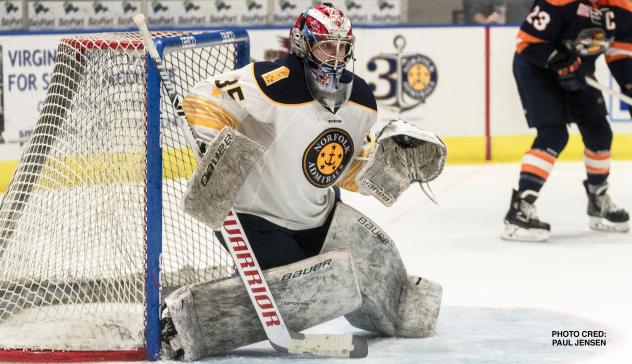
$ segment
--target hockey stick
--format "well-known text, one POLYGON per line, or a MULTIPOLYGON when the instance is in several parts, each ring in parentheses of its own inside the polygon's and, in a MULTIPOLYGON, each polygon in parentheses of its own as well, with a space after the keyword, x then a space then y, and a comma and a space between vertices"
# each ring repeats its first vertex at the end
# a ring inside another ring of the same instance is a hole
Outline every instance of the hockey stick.
POLYGON ((589 77, 585 78, 587 84, 594 88, 612 96, 619 99, 625 103, 632 107, 632 97, 626 95, 618 92, 600 83, 594 79, 589 77))
MULTIPOLYGON (((587 77, 586 81, 590 86, 619 99, 631 107, 632 107, 632 97, 626 95, 618 92, 610 88, 605 85, 601 84, 595 80, 587 77)), ((608 54, 623 55, 632 57, 632 52, 624 49, 609 47, 608 51, 605 53, 608 54)))
MULTIPOLYGON (((367 356, 368 350, 367 340, 365 336, 345 335, 327 335, 303 334, 292 331, 285 325, 277 306, 237 215, 236 211, 231 206, 223 223, 221 233, 246 289, 270 343, 276 350, 297 354, 308 354, 317 356, 363 358, 367 356)), ((147 52, 153 60, 159 73, 164 88, 177 112, 179 125, 198 162, 201 158, 201 152, 187 121, 174 85, 158 52, 145 22, 144 14, 137 14, 133 19, 138 28, 147 52)))

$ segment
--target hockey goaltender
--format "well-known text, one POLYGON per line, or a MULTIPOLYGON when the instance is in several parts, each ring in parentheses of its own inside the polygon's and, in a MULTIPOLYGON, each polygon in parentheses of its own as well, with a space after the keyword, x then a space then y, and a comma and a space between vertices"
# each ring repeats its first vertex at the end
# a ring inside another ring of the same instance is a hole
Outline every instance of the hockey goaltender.
MULTIPOLYGON (((340 200, 339 187, 373 196, 389 207, 410 184, 431 181, 442 172, 447 151, 444 143, 436 136, 402 120, 391 120, 369 138, 377 119, 377 106, 370 87, 352 71, 354 39, 350 20, 337 8, 325 3, 310 7, 300 15, 291 32, 291 54, 273 62, 254 62, 241 69, 215 76, 199 83, 183 101, 183 110, 196 138, 206 152, 190 184, 183 203, 187 212, 218 230, 226 227, 225 214, 233 207, 260 265, 279 310, 288 328, 299 331, 343 315, 353 326, 388 336, 423 337, 432 334, 439 312, 442 290, 439 284, 407 273, 394 242, 371 220, 340 200)), ((189 360, 220 353, 266 339, 264 328, 240 278, 234 277, 183 287, 167 296, 163 319, 164 352, 171 358, 189 360)), ((252 265, 252 259, 242 257, 237 263, 242 267, 252 265)), ((226 240, 218 233, 218 237, 226 247, 226 240)), ((259 279, 244 276, 244 281, 259 279)))

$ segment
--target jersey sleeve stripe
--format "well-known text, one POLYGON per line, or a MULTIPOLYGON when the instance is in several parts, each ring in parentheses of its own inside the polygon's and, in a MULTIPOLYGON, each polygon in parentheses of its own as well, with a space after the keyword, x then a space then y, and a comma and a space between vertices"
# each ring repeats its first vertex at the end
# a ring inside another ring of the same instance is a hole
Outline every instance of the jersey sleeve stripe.
POLYGON ((225 126, 236 128, 239 124, 236 118, 223 108, 209 100, 200 97, 192 96, 187 96, 183 102, 183 109, 187 118, 187 120, 190 124, 212 128, 219 131, 225 126))
POLYGON ((623 50, 627 51, 632 52, 632 43, 628 42, 615 41, 610 44, 611 48, 614 48, 623 50))
POLYGON ((517 53, 521 53, 531 44, 544 43, 548 43, 547 41, 537 37, 531 35, 522 30, 520 30, 517 36, 518 43, 517 46, 517 53))
POLYGON ((373 152, 375 143, 372 141, 364 145, 361 152, 359 156, 354 159, 349 168, 343 177, 336 185, 341 188, 345 189, 352 192, 357 192, 359 189, 356 179, 358 173, 364 166, 366 162, 367 157, 373 152))
POLYGON ((215 129, 218 131, 222 129, 225 125, 234 128, 235 128, 234 122, 223 115, 213 114, 214 115, 206 114, 187 113, 185 109, 185 114, 187 114, 187 118, 188 122, 192 125, 196 125, 203 126, 215 129))
POLYGON ((577 2, 577 0, 547 0, 545 1, 551 5, 559 7, 564 6, 565 6, 574 2, 577 2))
POLYGON ((605 56, 606 62, 609 63, 617 61, 628 58, 632 58, 632 56, 625 54, 613 54, 605 56))
POLYGON ((608 50, 606 54, 606 62, 610 63, 616 61, 627 58, 632 58, 632 43, 615 41, 610 44, 610 48, 608 50))
POLYGON ((607 2, 606 0, 606 5, 612 7, 616 7, 632 12, 632 1, 628 0, 608 0, 607 2))
POLYGON ((359 188, 355 180, 358 173, 365 164, 365 160, 354 160, 349 167, 346 173, 340 181, 336 185, 339 187, 352 192, 358 192, 359 188))

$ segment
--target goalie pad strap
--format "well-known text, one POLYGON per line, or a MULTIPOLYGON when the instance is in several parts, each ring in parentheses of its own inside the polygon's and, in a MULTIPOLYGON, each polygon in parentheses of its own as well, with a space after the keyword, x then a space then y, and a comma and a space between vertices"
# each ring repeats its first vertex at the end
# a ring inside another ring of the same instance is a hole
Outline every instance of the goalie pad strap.
POLYGON ((413 276, 409 276, 400 297, 397 316, 397 321, 395 331, 396 336, 405 337, 425 337, 431 335, 434 331, 439 313, 442 296, 442 288, 438 283, 419 277, 413 276))
MULTIPOLYGON (((195 360, 202 357, 221 353, 266 339, 266 334, 249 299, 247 291, 239 277, 232 277, 183 287, 169 295, 165 300, 181 346, 184 350, 184 360, 195 360)), ((337 250, 284 266, 264 271, 264 275, 286 325, 293 330, 300 331, 348 313, 359 307, 362 300, 356 276, 356 271, 349 252, 345 250, 337 250)))
POLYGON ((216 230, 220 229, 223 221, 236 196, 249 174, 254 165, 265 152, 264 148, 244 135, 229 127, 224 127, 208 146, 207 150, 199 164, 190 182, 182 203, 183 210, 205 224, 216 230))

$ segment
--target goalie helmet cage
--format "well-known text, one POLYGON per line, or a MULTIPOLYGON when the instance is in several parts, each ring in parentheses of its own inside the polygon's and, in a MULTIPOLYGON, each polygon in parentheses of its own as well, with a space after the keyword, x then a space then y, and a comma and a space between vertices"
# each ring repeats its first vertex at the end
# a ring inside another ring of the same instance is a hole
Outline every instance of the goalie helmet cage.
MULTIPOLYGON (((177 113, 161 86, 160 79, 152 59, 146 55, 140 36, 136 33, 104 33, 62 39, 58 48, 55 65, 40 117, 0 206, 0 361, 75 361, 158 360, 160 353, 160 295, 185 284, 224 277, 233 274, 233 260, 216 240, 212 230, 185 214, 178 206, 197 162, 177 124, 177 113)), ((155 33, 155 42, 181 99, 198 82, 212 75, 245 66, 249 61, 249 40, 245 29, 203 33, 155 33)))

